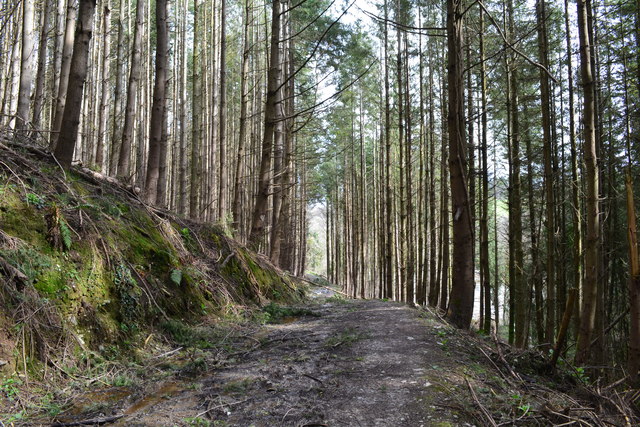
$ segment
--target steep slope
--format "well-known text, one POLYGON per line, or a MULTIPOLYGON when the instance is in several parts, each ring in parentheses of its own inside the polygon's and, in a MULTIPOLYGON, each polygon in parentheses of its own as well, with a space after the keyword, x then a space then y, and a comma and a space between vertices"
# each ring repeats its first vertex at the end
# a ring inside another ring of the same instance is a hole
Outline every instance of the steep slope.
POLYGON ((271 300, 294 301, 302 297, 303 291, 295 282, 276 269, 264 258, 239 245, 218 226, 190 222, 143 204, 134 192, 87 169, 62 170, 50 155, 36 147, 27 147, 5 135, 0 138, 0 379, 5 396, 9 387, 60 376, 69 378, 91 364, 91 358, 138 357, 150 352, 156 340, 159 352, 189 325, 218 322, 230 316, 240 319, 271 300))

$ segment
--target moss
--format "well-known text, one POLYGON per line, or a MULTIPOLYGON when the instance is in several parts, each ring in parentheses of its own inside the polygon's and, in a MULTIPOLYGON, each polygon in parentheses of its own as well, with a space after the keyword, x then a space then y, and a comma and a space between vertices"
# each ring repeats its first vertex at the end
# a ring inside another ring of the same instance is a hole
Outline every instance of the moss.
MULTIPOLYGON (((186 253, 172 244, 171 238, 167 238, 153 215, 106 184, 98 187, 87 183, 74 171, 67 172, 67 182, 63 183, 58 165, 40 160, 33 160, 33 167, 14 171, 20 176, 21 184, 12 176, 4 175, 6 184, 0 184, 0 226, 4 232, 18 239, 0 248, 0 255, 28 276, 34 288, 28 287, 29 297, 39 301, 32 316, 43 316, 37 320, 43 324, 52 319, 58 329, 71 331, 82 339, 86 345, 52 338, 48 344, 50 348, 60 345, 93 349, 111 347, 135 349, 158 321, 162 319, 161 312, 174 317, 200 321, 202 316, 211 314, 244 313, 239 307, 266 303, 265 298, 282 299, 291 296, 294 286, 246 249, 238 249, 224 228, 213 225, 187 225, 175 219, 171 224, 181 237, 186 253), (67 218, 72 242, 64 252, 55 251, 48 242, 44 208, 49 205, 58 206, 67 218), (237 253, 223 266, 217 265, 208 252, 228 254, 232 247, 237 253), (38 310, 46 302, 48 310, 38 310), (180 270, 180 280, 175 279, 180 270)), ((0 317, 9 314, 9 304, 0 308, 0 317)), ((21 304, 22 300, 17 299, 10 304, 21 304)))
MULTIPOLYGON (((187 313, 198 316, 206 314, 210 304, 206 296, 204 282, 205 278, 200 276, 194 269, 188 268, 182 269, 182 279, 179 286, 169 280, 172 285, 173 292, 168 295, 164 292, 160 295, 169 315, 183 316, 187 313)), ((161 287, 161 283, 155 285, 161 287)))
POLYGON ((66 282, 62 276, 61 272, 54 269, 50 269, 42 272, 34 284, 34 287, 39 291, 41 295, 50 298, 60 297, 62 293, 66 292, 67 289, 66 282))
POLYGON ((0 226, 5 233, 17 237, 37 247, 46 246, 46 226, 43 214, 34 206, 28 203, 16 192, 5 187, 5 191, 0 194, 0 226))
POLYGON ((175 250, 161 235, 155 228, 149 229, 144 229, 138 226, 124 227, 115 230, 120 241, 126 244, 124 251, 130 263, 143 266, 149 266, 154 273, 159 274, 167 273, 171 270, 178 267, 177 255, 175 250))

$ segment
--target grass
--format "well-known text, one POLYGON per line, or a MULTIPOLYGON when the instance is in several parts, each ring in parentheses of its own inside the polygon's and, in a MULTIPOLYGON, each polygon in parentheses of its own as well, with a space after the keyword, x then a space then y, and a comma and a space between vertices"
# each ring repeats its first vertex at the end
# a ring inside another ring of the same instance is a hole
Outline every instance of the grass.
POLYGON ((262 324, 275 323, 280 323, 286 318, 305 316, 319 316, 309 309, 294 307, 284 306, 271 302, 268 305, 264 306, 260 312, 256 312, 253 317, 255 321, 262 324))
POLYGON ((325 347, 335 348, 342 345, 350 345, 365 338, 365 334, 359 332, 352 328, 349 328, 344 331, 338 335, 333 336, 329 338, 325 342, 325 347))
POLYGON ((223 389, 224 393, 231 394, 244 394, 250 387, 254 383, 255 379, 253 378, 243 378, 243 379, 232 381, 226 384, 223 389))
POLYGON ((351 303, 351 301, 338 294, 336 294, 326 299, 326 302, 330 303, 341 304, 347 304, 351 303))

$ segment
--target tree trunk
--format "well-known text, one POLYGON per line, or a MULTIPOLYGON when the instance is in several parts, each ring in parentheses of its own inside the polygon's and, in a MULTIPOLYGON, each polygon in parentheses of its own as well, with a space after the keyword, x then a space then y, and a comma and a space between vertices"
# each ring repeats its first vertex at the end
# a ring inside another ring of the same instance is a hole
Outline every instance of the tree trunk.
MULTIPOLYGON (((573 206, 573 242, 572 246, 573 270, 573 286, 579 293, 582 288, 582 230, 581 201, 579 194, 581 186, 579 178, 578 155, 576 137, 574 91, 573 74, 573 54, 571 44, 571 35, 569 21, 569 0, 565 0, 565 10, 564 12, 566 37, 567 55, 566 64, 569 70, 567 83, 569 96, 569 129, 571 168, 571 187, 572 193, 571 198, 573 206)), ((579 307, 579 303, 573 306, 579 307)), ((580 316, 575 316, 579 320, 580 316)))
POLYGON ((53 0, 44 0, 44 9, 42 13, 40 22, 41 28, 39 39, 38 50, 37 72, 36 76, 33 111, 32 126, 36 129, 41 128, 41 119, 45 96, 45 86, 47 62, 47 45, 50 29, 50 13, 53 0))
MULTIPOLYGON (((520 171, 521 167, 520 144, 521 140, 520 125, 519 75, 515 61, 515 55, 511 54, 508 65, 509 69, 509 122, 510 136, 509 159, 511 167, 509 214, 511 229, 509 239, 510 250, 509 283, 510 293, 509 297, 510 305, 510 341, 520 348, 524 347, 527 335, 526 318, 528 297, 523 277, 522 214, 521 184, 520 171)), ((509 32, 511 39, 515 39, 515 31, 513 1, 509 0, 508 7, 509 32)))
POLYGON ((638 253, 639 249, 637 238, 636 219, 635 207, 633 195, 633 185, 629 166, 626 176, 626 196, 628 231, 627 235, 629 247, 629 290, 630 312, 630 321, 628 355, 628 370, 631 384, 637 386, 638 384, 638 372, 640 368, 640 262, 638 253))
POLYGON ((20 76, 15 128, 20 131, 27 128, 29 124, 29 117, 30 99, 33 80, 33 65, 35 56, 34 53, 34 30, 35 0, 22 0, 23 6, 22 36, 20 76))
POLYGON ((135 111, 136 107, 137 99, 138 86, 141 75, 141 71, 142 25, 143 19, 145 12, 145 0, 137 0, 135 23, 133 33, 133 44, 130 65, 130 71, 127 89, 127 97, 124 115, 124 122, 120 147, 117 174, 119 178, 125 181, 129 181, 133 175, 130 166, 131 151, 133 142, 133 134, 136 117, 135 111))
POLYGON ((198 3, 198 0, 194 0, 194 29, 192 75, 192 119, 191 123, 192 129, 191 151, 190 155, 191 165, 190 185, 189 194, 189 216, 193 219, 197 219, 201 217, 200 206, 200 194, 203 178, 201 175, 203 171, 203 162, 201 158, 202 134, 201 130, 202 110, 202 99, 201 66, 199 32, 200 9, 203 5, 198 3))
MULTIPOLYGON (((546 317, 545 348, 551 348, 555 333, 556 297, 555 262, 555 216, 554 177, 552 163, 551 106, 551 99, 548 75, 544 70, 540 70, 541 100, 543 136, 544 173, 546 232, 546 281, 547 285, 546 302, 546 317)), ((538 26, 538 47, 539 61, 544 68, 548 69, 548 47, 546 23, 546 7, 545 0, 537 0, 536 11, 538 26)))
POLYGON ((64 41, 62 51, 61 67, 59 80, 57 97, 55 107, 55 111, 52 129, 53 135, 50 141, 50 150, 54 150, 57 144, 59 137, 59 133, 61 129, 66 102, 66 98, 69 81, 69 77, 74 44, 76 18, 78 11, 74 5, 74 1, 68 1, 67 16, 66 20, 64 41))
POLYGON ((388 7, 387 0, 384 0, 384 11, 385 17, 384 30, 384 89, 384 125, 385 162, 384 166, 385 186, 385 228, 386 232, 385 241, 384 261, 385 267, 385 289, 384 298, 393 299, 393 287, 394 283, 393 264, 393 244, 394 240, 393 233, 393 191, 390 173, 391 153, 390 87, 389 82, 388 27, 388 7))
POLYGON ((62 119, 62 126, 57 145, 54 153, 60 163, 64 167, 70 167, 76 143, 82 103, 82 97, 87 70, 89 47, 93 29, 93 17, 97 0, 80 0, 78 17, 74 39, 73 54, 71 60, 68 88, 66 98, 67 102, 62 119))
POLYGON ((466 329, 470 327, 474 302, 473 251, 473 228, 470 211, 468 189, 466 178, 466 164, 464 127, 465 125, 463 83, 462 75, 463 65, 461 50, 462 46, 462 7, 461 0, 447 0, 448 74, 448 104, 449 158, 453 223, 452 287, 450 295, 450 304, 447 317, 457 327, 466 329))
POLYGON ((126 0, 118 0, 119 10, 116 28, 118 36, 117 35, 115 74, 114 101, 114 105, 112 123, 112 130, 111 145, 109 159, 109 174, 114 177, 117 172, 120 144, 117 142, 119 137, 118 133, 120 118, 122 110, 122 104, 120 101, 123 83, 123 70, 124 62, 123 58, 124 44, 124 20, 125 16, 124 9, 124 4, 126 0))
POLYGON ((100 65, 102 71, 101 88, 101 95, 99 109, 97 114, 99 123, 96 146, 95 160, 95 164, 100 172, 103 172, 105 168, 104 161, 104 148, 107 137, 107 132, 106 132, 108 117, 109 84, 110 83, 109 66, 110 36, 110 1, 107 1, 103 9, 103 28, 102 61, 100 65))
POLYGON ((277 108, 280 101, 279 96, 280 58, 280 50, 279 45, 281 21, 280 0, 273 0, 272 5, 272 13, 269 67, 267 78, 267 92, 264 119, 264 132, 262 144, 260 166, 258 180, 258 191, 252 217, 251 229, 249 241, 256 249, 264 236, 268 200, 271 181, 270 177, 271 169, 271 156, 273 147, 274 135, 277 122, 277 108))
POLYGON ((491 299, 490 295, 491 283, 489 261, 489 237, 488 218, 489 186, 488 173, 487 132, 488 128, 487 117, 487 100, 486 75, 484 46, 484 14, 482 10, 480 13, 480 54, 481 68, 480 72, 481 96, 481 169, 482 195, 480 219, 480 263, 482 282, 482 286, 484 290, 484 324, 480 327, 488 334, 491 330, 491 299))
POLYGON ((592 72, 591 55, 591 47, 592 35, 587 20, 587 0, 577 0, 579 38, 580 42, 581 76, 584 93, 583 121, 584 131, 584 160, 586 167, 586 218, 587 232, 585 250, 585 276, 581 303, 582 307, 576 354, 576 363, 581 364, 587 363, 590 358, 591 337, 595 324, 595 318, 597 302, 598 276, 598 249, 600 241, 599 229, 600 229, 598 199, 599 193, 599 175, 596 150, 595 109, 595 84, 592 72))
POLYGON ((227 170, 226 139, 227 128, 226 105, 226 75, 227 71, 226 66, 226 15, 227 13, 226 0, 221 0, 220 31, 220 63, 219 86, 219 179, 218 220, 224 223, 227 221, 227 178, 228 174, 227 170))
POLYGON ((156 0, 156 32, 157 38, 155 68, 155 80, 153 94, 153 100, 149 130, 150 136, 148 157, 146 175, 146 199, 149 204, 156 204, 158 192, 158 185, 161 162, 161 154, 166 125, 164 120, 165 116, 166 92, 168 57, 168 34, 167 11, 167 0, 156 0))
POLYGON ((243 34, 243 50, 240 80, 240 112, 238 136, 238 146, 235 166, 233 196, 232 207, 233 227, 240 239, 244 238, 241 225, 241 197, 242 173, 244 162, 244 151, 245 147, 248 123, 247 110, 248 112, 248 95, 249 59, 251 48, 251 42, 249 39, 250 20, 252 16, 251 9, 253 3, 249 0, 245 0, 243 34))

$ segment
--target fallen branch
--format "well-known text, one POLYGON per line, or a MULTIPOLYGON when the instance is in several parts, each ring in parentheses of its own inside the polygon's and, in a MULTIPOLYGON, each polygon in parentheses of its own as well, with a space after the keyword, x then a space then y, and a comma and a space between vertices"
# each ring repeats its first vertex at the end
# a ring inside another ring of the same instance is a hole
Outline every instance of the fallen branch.
POLYGON ((236 251, 234 251, 230 253, 220 265, 219 269, 222 270, 225 266, 230 260, 230 259, 236 255, 235 252, 236 251))
POLYGON ((481 403, 467 378, 465 376, 465 381, 471 393, 472 397, 474 401, 481 411, 487 420, 489 425, 494 426, 492 427, 497 427, 497 425, 495 421, 488 411, 481 403))
POLYGON ((29 280, 27 276, 19 270, 13 266, 0 255, 0 270, 2 270, 10 280, 16 280, 16 288, 19 292, 25 287, 29 280))
POLYGON ((210 412, 217 409, 220 409, 226 406, 232 406, 240 404, 246 402, 252 398, 247 398, 247 399, 240 401, 228 403, 221 404, 214 407, 212 407, 196 415, 194 418, 198 418, 209 413, 210 412))
POLYGON ((153 359, 157 359, 166 357, 176 353, 183 349, 183 347, 179 347, 175 349, 159 355, 153 357, 153 359))
POLYGON ((124 416, 124 414, 120 414, 112 416, 96 418, 79 421, 70 422, 66 423, 53 423, 51 427, 65 427, 71 426, 94 425, 99 425, 109 423, 116 421, 124 416))
POLYGON ((131 271, 133 272, 138 279, 144 286, 144 288, 140 288, 146 293, 150 300, 156 307, 167 321, 170 319, 166 313, 158 304, 153 296, 149 287, 146 281, 127 260, 126 263, 131 271))
POLYGON ((315 286, 323 288, 340 294, 345 296, 351 299, 350 295, 347 294, 341 291, 336 290, 336 289, 318 284, 302 277, 298 277, 290 275, 290 277, 294 279, 301 280, 315 286))
POLYGON ((312 376, 308 374, 302 374, 303 376, 313 380, 321 384, 323 384, 323 382, 319 379, 312 376))

